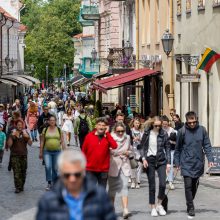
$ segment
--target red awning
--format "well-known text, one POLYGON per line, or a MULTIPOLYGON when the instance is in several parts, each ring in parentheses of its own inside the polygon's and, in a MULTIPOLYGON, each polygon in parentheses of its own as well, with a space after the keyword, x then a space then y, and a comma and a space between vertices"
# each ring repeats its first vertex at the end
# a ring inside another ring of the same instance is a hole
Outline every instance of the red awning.
POLYGON ((94 82, 93 83, 94 88, 104 92, 107 90, 112 89, 116 87, 119 87, 129 82, 137 80, 149 75, 157 74, 158 72, 154 70, 149 70, 151 69, 143 68, 145 69, 140 69, 136 70, 126 73, 116 76, 106 78, 106 79, 101 80, 97 80, 94 82))

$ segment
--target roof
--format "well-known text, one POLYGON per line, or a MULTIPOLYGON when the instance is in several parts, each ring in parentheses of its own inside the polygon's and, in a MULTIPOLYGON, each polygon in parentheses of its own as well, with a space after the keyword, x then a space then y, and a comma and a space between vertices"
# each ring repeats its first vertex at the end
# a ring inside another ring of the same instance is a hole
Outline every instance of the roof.
POLYGON ((8 19, 12 21, 17 21, 17 19, 13 17, 10 13, 7 12, 4 8, 0 7, 0 13, 1 13, 8 19))
POLYGON ((19 26, 19 31, 22 32, 26 32, 28 28, 28 27, 22 24, 19 26))
POLYGON ((145 68, 141 69, 140 69, 128 72, 117 76, 109 77, 105 79, 100 80, 96 80, 93 84, 94 88, 101 90, 104 92, 107 90, 122 86, 122 85, 127 83, 133 81, 137 80, 149 75, 157 74, 157 71, 145 68))
POLYGON ((78 38, 76 39, 85 38, 94 37, 94 34, 87 34, 79 33, 81 34, 74 35, 73 38, 78 38))

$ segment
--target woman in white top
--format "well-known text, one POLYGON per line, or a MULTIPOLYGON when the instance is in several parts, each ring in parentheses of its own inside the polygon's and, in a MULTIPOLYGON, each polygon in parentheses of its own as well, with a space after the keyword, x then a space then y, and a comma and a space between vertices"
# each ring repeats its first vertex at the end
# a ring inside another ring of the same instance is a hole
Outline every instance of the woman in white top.
MULTIPOLYGON (((131 132, 133 140, 133 150, 135 154, 135 159, 139 161, 140 157, 140 154, 137 148, 138 148, 138 145, 140 145, 140 142, 142 138, 143 134, 141 122, 140 118, 134 118, 130 125, 131 127, 131 132)), ((138 168, 134 169, 131 170, 131 188, 134 189, 134 188, 139 189, 140 187, 140 183, 141 175, 143 167, 143 164, 140 162, 138 162, 138 168)))
POLYGON ((66 134, 67 144, 68 147, 70 145, 71 135, 71 133, 74 133, 74 129, 73 125, 74 119, 72 112, 72 109, 70 108, 69 107, 66 111, 66 115, 65 113, 63 117, 64 125, 63 123, 62 132, 63 130, 66 134))
POLYGON ((143 137, 141 141, 140 148, 140 152, 143 164, 147 171, 148 180, 149 184, 149 203, 151 207, 151 216, 155 217, 159 215, 164 216, 166 215, 166 212, 161 204, 163 199, 165 198, 166 182, 166 169, 169 173, 170 165, 171 161, 170 146, 167 133, 162 129, 162 123, 159 117, 154 117, 151 122, 150 128, 144 132, 143 137), (159 179, 159 188, 157 205, 155 205, 156 179, 155 181, 156 176, 155 172, 157 171, 159 179))

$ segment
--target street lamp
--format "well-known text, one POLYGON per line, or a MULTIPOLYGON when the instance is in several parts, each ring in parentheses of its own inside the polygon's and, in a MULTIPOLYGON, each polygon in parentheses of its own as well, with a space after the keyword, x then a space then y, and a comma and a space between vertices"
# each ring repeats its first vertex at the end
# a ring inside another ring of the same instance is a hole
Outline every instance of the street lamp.
POLYGON ((92 59, 94 62, 97 58, 97 52, 95 48, 94 47, 91 53, 92 59))
POLYGON ((67 77, 66 74, 66 69, 67 67, 65 63, 64 65, 64 71, 65 81, 65 85, 64 86, 66 92, 67 77))
POLYGON ((169 55, 171 52, 173 47, 174 39, 172 34, 168 32, 170 31, 167 29, 163 35, 161 41, 162 41, 163 49, 167 56, 169 56, 169 55))
POLYGON ((12 57, 10 61, 12 67, 13 69, 15 62, 15 61, 12 57))
POLYGON ((46 86, 48 89, 48 65, 46 65, 46 86))
POLYGON ((133 48, 130 42, 128 40, 124 48, 124 52, 126 57, 129 58, 130 58, 133 52, 133 48))
POLYGON ((10 61, 10 59, 8 55, 5 57, 5 62, 8 68, 10 61))

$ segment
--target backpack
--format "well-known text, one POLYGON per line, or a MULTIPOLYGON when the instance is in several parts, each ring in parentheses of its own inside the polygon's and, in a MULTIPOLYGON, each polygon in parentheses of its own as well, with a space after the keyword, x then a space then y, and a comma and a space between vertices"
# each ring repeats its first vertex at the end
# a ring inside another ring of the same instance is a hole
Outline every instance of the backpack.
MULTIPOLYGON (((186 129, 185 124, 180 130, 180 133, 181 137, 180 135, 181 139, 181 144, 183 145, 184 144, 186 129)), ((202 128, 203 136, 203 140, 204 142, 204 138, 206 133, 205 127, 201 126, 202 128)))
POLYGON ((79 116, 80 122, 78 131, 79 135, 86 136, 89 132, 89 128, 87 120, 87 116, 86 115, 84 119, 79 116))

